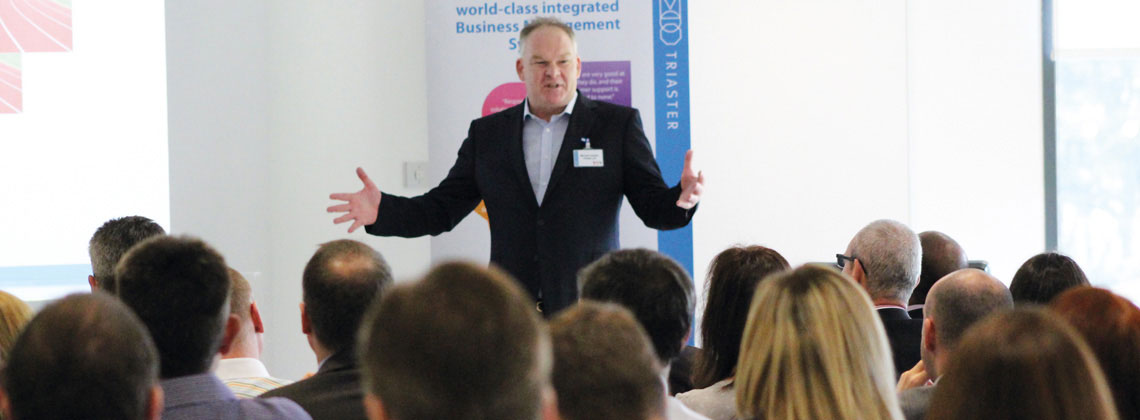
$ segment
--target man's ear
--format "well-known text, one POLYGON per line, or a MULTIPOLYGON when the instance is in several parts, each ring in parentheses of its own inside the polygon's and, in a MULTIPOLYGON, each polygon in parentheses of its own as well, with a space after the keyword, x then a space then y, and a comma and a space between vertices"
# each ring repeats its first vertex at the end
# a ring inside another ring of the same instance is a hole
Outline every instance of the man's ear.
POLYGON ((302 333, 307 335, 311 334, 311 325, 306 309, 305 305, 302 301, 299 305, 301 315, 301 319, 302 333))
POLYGON ((524 71, 524 67, 522 58, 520 58, 516 60, 516 70, 520 81, 524 81, 525 83, 524 71))
POLYGON ((222 354, 228 353, 241 328, 240 318, 235 314, 230 314, 227 318, 224 330, 223 340, 219 349, 219 353, 222 354))
POLYGON ((146 411, 146 419, 151 420, 160 420, 164 405, 164 394, 160 385, 156 384, 152 386, 149 394, 147 410, 146 411))
POLYGON ((367 417, 371 420, 386 420, 388 419, 381 400, 375 395, 370 392, 366 392, 363 401, 367 417))
POLYGON ((852 267, 851 276, 862 288, 867 289, 867 280, 864 268, 861 261, 857 258, 852 261, 852 267))
POLYGON ((256 302, 251 302, 250 307, 250 316, 254 329, 254 333, 264 333, 264 329, 261 317, 256 302))
POLYGON ((921 343, 924 349, 925 350, 932 353, 936 352, 938 347, 936 329, 934 320, 928 317, 923 320, 922 337, 921 343))
POLYGON ((89 275, 88 278, 88 282, 92 292, 94 292, 98 291, 99 287, 98 281, 97 280, 93 275, 89 275))

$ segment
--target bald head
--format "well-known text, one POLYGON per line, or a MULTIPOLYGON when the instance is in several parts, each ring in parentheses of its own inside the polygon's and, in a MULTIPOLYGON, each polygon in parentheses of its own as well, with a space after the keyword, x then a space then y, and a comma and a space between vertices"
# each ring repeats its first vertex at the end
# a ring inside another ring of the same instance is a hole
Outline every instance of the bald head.
POLYGON ((1008 288, 994 277, 980 270, 967 268, 955 271, 939 280, 931 289, 926 301, 925 314, 935 322, 940 347, 952 348, 965 331, 976 322, 990 314, 998 311, 1012 309, 1013 301, 1008 288))
POLYGON ((935 231, 926 231, 918 234, 922 249, 921 266, 921 272, 918 284, 910 298, 910 304, 920 304, 924 302, 932 285, 941 278, 957 270, 968 268, 968 259, 965 251, 955 240, 943 233, 935 231))
POLYGON ((918 236, 906 225, 893 220, 879 220, 871 223, 859 231, 848 245, 847 255, 857 259, 862 266, 867 278, 865 287, 872 300, 888 300, 906 304, 918 280, 922 251, 918 236))

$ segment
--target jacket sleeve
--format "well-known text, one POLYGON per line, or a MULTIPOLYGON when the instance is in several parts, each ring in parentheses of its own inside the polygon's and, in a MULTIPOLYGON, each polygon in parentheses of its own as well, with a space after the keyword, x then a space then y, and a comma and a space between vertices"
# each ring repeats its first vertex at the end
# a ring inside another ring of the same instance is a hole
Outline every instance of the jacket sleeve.
POLYGON ((371 234, 381 236, 417 237, 425 235, 437 235, 451 230, 465 217, 472 212, 481 200, 481 194, 475 179, 475 141, 470 136, 462 142, 455 162, 445 179, 437 186, 423 195, 408 198, 384 193, 378 209, 377 222, 366 227, 366 231, 371 234))
POLYGON ((639 114, 636 110, 631 113, 627 122, 623 142, 623 190, 635 212, 645 225, 653 229, 668 230, 684 227, 689 223, 697 207, 688 210, 675 206, 682 190, 679 184, 670 188, 665 183, 643 129, 639 114))

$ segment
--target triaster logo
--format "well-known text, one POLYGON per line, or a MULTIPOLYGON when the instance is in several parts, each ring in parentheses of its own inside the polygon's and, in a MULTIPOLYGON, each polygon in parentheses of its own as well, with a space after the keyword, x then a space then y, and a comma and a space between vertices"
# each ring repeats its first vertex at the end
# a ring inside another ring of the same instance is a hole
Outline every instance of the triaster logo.
POLYGON ((665 45, 674 46, 678 44, 682 39, 683 34, 682 29, 682 0, 659 0, 659 11, 658 22, 660 27, 659 34, 659 38, 665 45))

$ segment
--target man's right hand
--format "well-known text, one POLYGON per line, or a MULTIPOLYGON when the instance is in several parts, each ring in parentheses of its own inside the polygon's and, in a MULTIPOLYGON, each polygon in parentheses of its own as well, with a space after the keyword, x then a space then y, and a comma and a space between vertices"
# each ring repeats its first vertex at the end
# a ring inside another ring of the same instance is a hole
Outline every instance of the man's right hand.
POLYGON ((920 360, 913 368, 901 374, 897 387, 897 392, 900 393, 908 389, 931 385, 931 379, 927 373, 923 361, 920 360))
POLYGON ((356 173, 365 186, 360 191, 353 193, 334 193, 329 195, 330 199, 344 201, 348 203, 328 207, 327 212, 332 213, 347 213, 334 219, 334 224, 339 224, 350 221, 354 221, 347 231, 353 233, 357 228, 375 223, 378 215, 378 207, 382 197, 382 193, 362 169, 358 167, 356 173))

